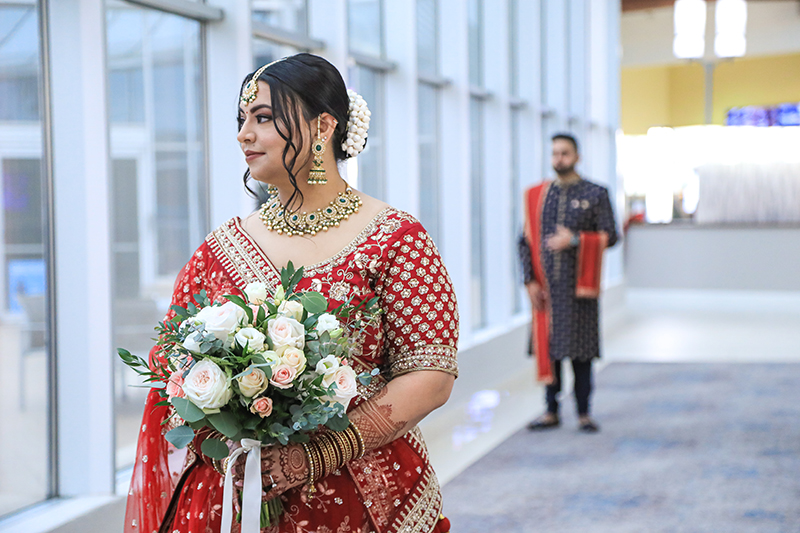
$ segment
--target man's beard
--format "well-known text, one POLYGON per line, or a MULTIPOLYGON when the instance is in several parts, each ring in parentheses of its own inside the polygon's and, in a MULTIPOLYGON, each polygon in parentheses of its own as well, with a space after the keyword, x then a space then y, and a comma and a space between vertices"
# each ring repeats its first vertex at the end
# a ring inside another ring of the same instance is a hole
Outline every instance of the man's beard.
POLYGON ((575 167, 575 165, 571 165, 571 166, 565 168, 553 167, 555 172, 560 176, 562 177, 570 174, 574 171, 575 167))

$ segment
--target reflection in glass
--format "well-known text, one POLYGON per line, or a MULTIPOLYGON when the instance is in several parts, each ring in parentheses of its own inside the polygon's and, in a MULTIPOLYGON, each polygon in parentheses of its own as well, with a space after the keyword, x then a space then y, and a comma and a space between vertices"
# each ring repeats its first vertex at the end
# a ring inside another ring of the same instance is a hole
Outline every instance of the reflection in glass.
POLYGON ((483 45, 482 26, 482 0, 468 0, 468 39, 469 61, 469 80, 471 85, 482 88, 483 84, 482 43, 483 45))
POLYGON ((350 51, 377 57, 383 57, 383 47, 381 13, 381 0, 348 0, 348 25, 349 47, 350 51))
POLYGON ((357 66, 352 69, 350 78, 356 91, 364 98, 371 112, 371 118, 366 146, 363 152, 349 164, 356 164, 358 169, 358 189, 369 195, 382 200, 385 199, 383 116, 384 103, 383 98, 383 75, 378 71, 369 68, 357 66))
MULTIPOLYGON (((202 65, 200 23, 169 14, 110 0, 107 4, 108 67, 111 131, 112 180, 111 187, 113 240, 111 244, 113 267, 114 346, 128 349, 140 355, 146 355, 152 345, 153 327, 167 311, 175 277, 207 233, 207 187, 205 163, 202 65)), ((132 463, 146 389, 129 387, 138 383, 135 374, 116 361, 115 380, 117 468, 132 463)))
POLYGON ((417 64, 419 72, 434 75, 438 73, 437 19, 437 0, 417 0, 416 7, 417 35, 416 33, 417 51, 417 64))
POLYGON ((439 203, 440 199, 440 188, 438 167, 439 163, 438 122, 439 109, 437 88, 420 82, 418 92, 419 163, 420 181, 420 219, 441 252, 439 203))
POLYGON ((470 185, 471 207, 470 215, 471 233, 471 304, 472 310, 471 323, 473 328, 479 328, 485 325, 484 269, 482 261, 484 248, 483 243, 483 156, 483 106, 481 100, 474 98, 470 99, 470 127, 471 181, 470 185))
POLYGON ((41 92, 38 5, 34 2, 0 5, 0 183, 2 198, 0 205, 0 317, 0 438, 0 516, 46 499, 48 490, 48 455, 47 420, 49 396, 46 302, 48 266, 45 259, 44 230, 45 210, 42 131, 40 100, 41 92))

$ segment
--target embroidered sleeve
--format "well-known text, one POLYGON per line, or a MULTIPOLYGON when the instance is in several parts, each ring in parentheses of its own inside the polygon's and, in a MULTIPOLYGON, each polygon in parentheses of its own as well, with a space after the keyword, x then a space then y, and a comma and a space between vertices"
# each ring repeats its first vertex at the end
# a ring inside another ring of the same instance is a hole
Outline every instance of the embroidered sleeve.
POLYGON ((400 235, 388 246, 386 267, 376 289, 380 299, 382 308, 385 312, 384 319, 385 347, 391 377, 395 377, 415 370, 438 370, 457 376, 456 351, 459 327, 458 309, 452 282, 429 235, 418 222, 414 222, 406 231, 400 230, 400 235))
POLYGON ((523 279, 523 283, 527 284, 535 281, 535 276, 532 261, 530 244, 524 234, 520 234, 518 241, 518 254, 520 262, 523 279))
POLYGON ((615 220, 607 189, 603 188, 595 211, 596 227, 597 231, 602 231, 608 233, 608 242, 607 247, 613 247, 617 241, 617 234, 615 220))

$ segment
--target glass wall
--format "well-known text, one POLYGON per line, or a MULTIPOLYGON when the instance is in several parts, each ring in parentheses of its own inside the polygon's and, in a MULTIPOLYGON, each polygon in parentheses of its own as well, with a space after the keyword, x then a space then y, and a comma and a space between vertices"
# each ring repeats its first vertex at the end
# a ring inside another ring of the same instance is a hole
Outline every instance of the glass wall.
POLYGON ((37 2, 0 4, 0 185, 2 189, 0 208, 0 321, 0 461, 0 517, 48 497, 50 479, 48 457, 48 410, 50 390, 47 305, 48 262, 46 253, 47 185, 43 123, 41 56, 39 24, 39 7, 37 2))
POLYGON ((417 0, 416 6, 417 34, 417 65, 419 74, 423 76, 420 80, 418 90, 419 173, 420 177, 419 191, 420 219, 439 249, 443 250, 440 238, 440 208, 439 143, 439 88, 434 84, 425 81, 425 76, 438 77, 439 73, 438 68, 437 0, 417 0))
MULTIPOLYGON (((107 31, 112 183, 112 232, 114 345, 142 355, 152 347, 153 327, 168 308, 175 277, 208 232, 207 185, 204 140, 205 120, 200 23, 178 16, 110 0, 107 4, 107 31)), ((136 375, 115 359, 117 468, 132 463, 144 399, 148 389, 130 387, 137 384, 136 375)))

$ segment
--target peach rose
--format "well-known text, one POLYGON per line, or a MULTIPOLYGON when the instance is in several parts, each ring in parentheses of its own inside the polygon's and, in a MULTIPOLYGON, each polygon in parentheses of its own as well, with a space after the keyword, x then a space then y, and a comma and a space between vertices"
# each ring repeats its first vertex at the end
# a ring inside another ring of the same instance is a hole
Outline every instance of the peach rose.
POLYGON ((270 379, 270 383, 277 388, 286 389, 291 387, 298 371, 293 367, 283 363, 280 364, 276 365, 272 368, 272 378, 270 379))
POLYGON ((306 358, 302 350, 292 347, 287 347, 284 351, 281 357, 282 363, 295 368, 298 374, 302 373, 306 366, 306 358))
POLYGON ((170 400, 174 397, 185 398, 185 393, 182 388, 184 381, 181 371, 176 371, 170 375, 166 387, 166 391, 170 400))
POLYGON ((268 322, 268 333, 275 346, 275 351, 281 356, 286 347, 294 347, 300 349, 304 349, 305 339, 305 331, 304 326, 294 319, 289 317, 279 317, 268 322))
POLYGON ((262 418, 266 418, 272 413, 273 405, 273 400, 267 397, 261 397, 254 400, 250 407, 251 412, 258 415, 262 418))

